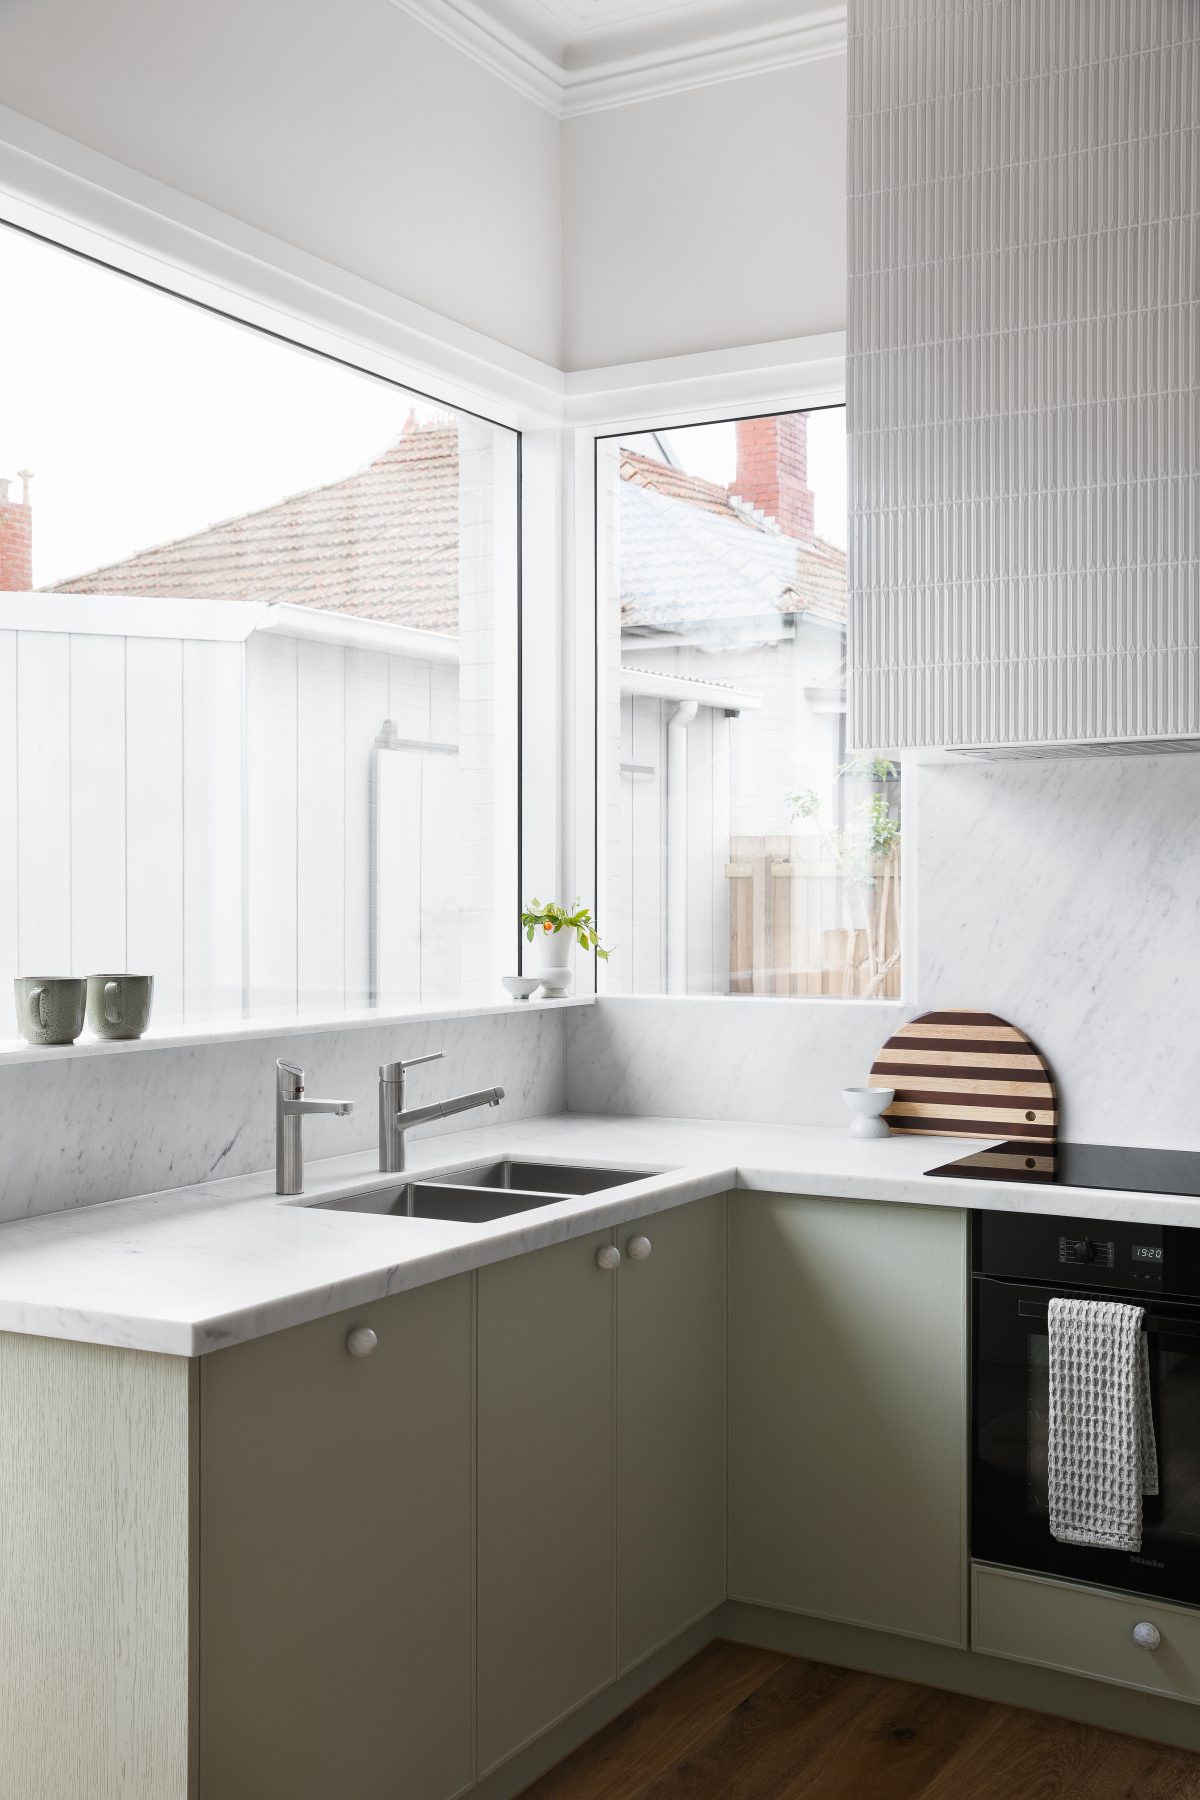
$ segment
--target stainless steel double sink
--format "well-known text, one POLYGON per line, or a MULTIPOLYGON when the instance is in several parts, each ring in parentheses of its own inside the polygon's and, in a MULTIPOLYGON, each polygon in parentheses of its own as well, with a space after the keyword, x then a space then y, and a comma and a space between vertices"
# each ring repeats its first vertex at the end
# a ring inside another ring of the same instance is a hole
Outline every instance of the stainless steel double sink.
POLYGON ((654 1171, 605 1168, 529 1160, 504 1159, 464 1165, 434 1176, 406 1181, 400 1185, 313 1203, 316 1209, 358 1212, 466 1223, 480 1223, 510 1216, 648 1178, 654 1171))

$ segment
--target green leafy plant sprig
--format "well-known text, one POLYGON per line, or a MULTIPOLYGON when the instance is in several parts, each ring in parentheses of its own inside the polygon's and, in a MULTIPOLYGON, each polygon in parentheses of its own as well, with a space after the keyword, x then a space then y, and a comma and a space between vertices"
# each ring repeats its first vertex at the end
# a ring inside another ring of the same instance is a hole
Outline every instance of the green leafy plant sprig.
POLYGON ((520 914, 520 921, 529 942, 533 942, 536 931, 550 934, 565 930, 574 934, 581 949, 595 952, 600 959, 607 960, 611 951, 602 945, 590 908, 577 896, 570 911, 559 903, 543 903, 533 897, 520 914))
POLYGON ((859 757, 851 760, 836 771, 837 778, 856 777, 867 780, 872 790, 852 806, 846 828, 828 828, 824 823, 822 801, 816 789, 811 787, 794 790, 785 796, 792 818, 813 821, 818 825, 823 840, 836 860, 846 866, 866 868, 872 862, 885 860, 900 848, 901 826, 884 789, 887 783, 898 779, 899 771, 894 763, 885 758, 859 757))

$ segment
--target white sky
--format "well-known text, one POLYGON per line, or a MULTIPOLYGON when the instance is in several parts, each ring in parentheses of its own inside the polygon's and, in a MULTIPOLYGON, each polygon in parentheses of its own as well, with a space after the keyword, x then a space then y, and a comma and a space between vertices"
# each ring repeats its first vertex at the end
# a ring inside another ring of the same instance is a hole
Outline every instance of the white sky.
POLYGON ((34 582, 46 585, 347 474, 366 463, 399 435, 413 401, 405 392, 244 328, 7 228, 0 227, 0 477, 33 470, 34 582))
MULTIPOLYGON (((352 472, 398 438, 413 401, 405 392, 245 328, 0 225, 0 477, 33 470, 35 584, 48 585, 352 472)), ((844 408, 809 415, 809 468, 819 534, 843 546, 846 540, 844 408)), ((726 483, 734 477, 734 427, 729 423, 670 431, 671 446, 687 470, 726 483)), ((436 410, 417 402, 419 417, 436 410)))

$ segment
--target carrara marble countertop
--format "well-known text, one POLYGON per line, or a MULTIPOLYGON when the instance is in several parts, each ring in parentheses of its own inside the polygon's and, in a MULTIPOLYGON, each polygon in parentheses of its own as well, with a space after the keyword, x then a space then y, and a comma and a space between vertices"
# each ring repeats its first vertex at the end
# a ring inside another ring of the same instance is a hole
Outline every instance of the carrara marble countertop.
POLYGON ((801 1127, 678 1119, 564 1114, 411 1142, 408 1175, 428 1175, 474 1159, 514 1155, 657 1171, 649 1178, 505 1219, 474 1225, 314 1209, 311 1202, 400 1183, 401 1177, 379 1174, 372 1152, 310 1163, 303 1197, 276 1197, 273 1171, 49 1214, 0 1226, 0 1329, 191 1357, 601 1228, 619 1225, 718 1191, 779 1192, 1176 1225, 1200 1224, 1200 1200, 1181 1196, 1148 1196, 1116 1190, 1030 1187, 1004 1181, 925 1179, 925 1171, 985 1145, 981 1141, 917 1136, 855 1141, 842 1132, 801 1127))

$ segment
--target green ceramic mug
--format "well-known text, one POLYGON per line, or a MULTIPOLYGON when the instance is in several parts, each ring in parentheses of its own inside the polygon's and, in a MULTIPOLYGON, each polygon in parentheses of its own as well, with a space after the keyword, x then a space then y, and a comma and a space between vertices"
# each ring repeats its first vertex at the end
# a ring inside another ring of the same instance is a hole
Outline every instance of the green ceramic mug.
POLYGON ((49 977, 17 977, 14 985, 18 1030, 31 1045, 59 1045, 73 1043, 83 1028, 87 987, 83 978, 49 977))
POLYGON ((91 974, 87 979, 87 1017, 90 1028, 99 1038, 111 1040, 127 1040, 140 1038, 146 1029, 150 1018, 153 995, 153 976, 125 973, 91 974))

